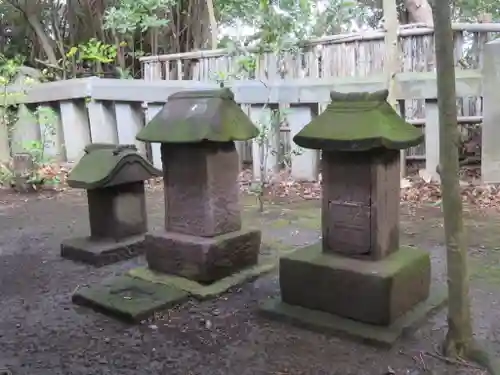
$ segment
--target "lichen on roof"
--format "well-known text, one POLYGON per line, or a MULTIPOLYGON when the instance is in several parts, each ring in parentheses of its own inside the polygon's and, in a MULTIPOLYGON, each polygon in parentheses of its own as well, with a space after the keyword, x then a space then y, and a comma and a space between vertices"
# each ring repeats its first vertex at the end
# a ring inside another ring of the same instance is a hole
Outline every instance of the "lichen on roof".
POLYGON ((330 151, 365 151, 376 148, 399 149, 406 149, 420 144, 425 137, 420 130, 404 121, 387 101, 388 91, 382 90, 373 93, 363 92, 344 93, 332 92, 331 97, 332 101, 328 106, 325 111, 315 118, 300 131, 293 139, 296 144, 304 148, 319 149, 330 151))
POLYGON ((136 138, 141 141, 157 143, 197 143, 205 141, 222 142, 249 140, 258 136, 259 130, 241 108, 234 100, 234 95, 228 87, 223 89, 213 90, 187 91, 176 93, 170 96, 162 110, 137 134, 136 138))
POLYGON ((67 182, 70 187, 86 189, 94 189, 114 186, 126 183, 142 181, 154 177, 161 176, 162 172, 158 170, 150 163, 139 154, 135 145, 121 145, 101 143, 94 143, 86 146, 84 155, 71 171, 68 175, 67 182))

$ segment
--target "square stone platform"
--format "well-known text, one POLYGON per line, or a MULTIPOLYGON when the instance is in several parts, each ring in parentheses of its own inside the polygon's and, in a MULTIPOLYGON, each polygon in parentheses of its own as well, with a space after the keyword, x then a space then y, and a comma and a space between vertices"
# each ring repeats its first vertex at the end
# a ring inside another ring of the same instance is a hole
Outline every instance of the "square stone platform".
POLYGON ((281 297, 269 300, 262 304, 260 310, 264 315, 277 320, 281 320, 322 333, 344 334, 371 343, 390 346, 406 331, 415 328, 427 315, 443 306, 446 299, 446 288, 430 284, 430 258, 428 253, 414 248, 404 247, 379 261, 372 261, 350 258, 330 253, 324 254, 321 244, 315 244, 298 250, 280 259, 280 277, 281 297))
POLYGON ((431 275, 430 257, 427 252, 412 248, 405 247, 378 261, 370 261, 352 258, 322 251, 322 245, 318 243, 298 250, 280 259, 280 284, 282 299, 287 304, 300 306, 309 309, 322 311, 369 324, 385 326, 389 325, 419 302, 426 300, 429 294, 431 275))
POLYGON ((260 305, 260 312, 264 317, 294 325, 299 327, 323 334, 330 334, 353 339, 368 344, 390 348, 400 338, 413 332, 427 318, 441 309, 447 301, 446 287, 441 285, 431 285, 430 293, 428 298, 415 306, 405 314, 400 317, 389 326, 372 325, 317 310, 307 309, 299 306, 286 304, 280 298, 270 299, 260 305))
POLYGON ((92 239, 88 237, 73 238, 64 240, 61 244, 61 256, 64 258, 89 264, 99 267, 125 260, 132 258, 144 253, 145 249, 144 245, 145 239, 145 235, 136 235, 119 240, 107 239, 92 239))
POLYGON ((242 230, 212 237, 202 237, 178 233, 162 231, 155 233, 148 233, 145 237, 146 257, 150 269, 162 273, 180 276, 204 284, 209 284, 229 276, 243 269, 257 264, 261 241, 261 232, 257 230, 242 230))
POLYGON ((72 299, 73 303, 91 308, 102 313, 119 318, 131 323, 137 323, 153 314, 153 313, 183 302, 188 299, 188 293, 177 288, 171 286, 148 282, 135 278, 127 276, 118 276, 110 278, 95 286, 80 288, 73 294, 72 299))

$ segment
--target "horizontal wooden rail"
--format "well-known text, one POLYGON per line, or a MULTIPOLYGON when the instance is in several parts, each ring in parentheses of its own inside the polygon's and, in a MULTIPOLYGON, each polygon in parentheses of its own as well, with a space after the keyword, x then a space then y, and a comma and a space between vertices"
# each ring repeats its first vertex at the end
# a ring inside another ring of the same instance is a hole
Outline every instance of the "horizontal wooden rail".
MULTIPOLYGON (((383 39, 385 35, 385 31, 380 29, 361 32, 326 36, 312 39, 298 43, 303 47, 308 47, 327 44, 336 44, 349 43, 358 41, 377 40, 383 39)), ((212 58, 225 56, 229 54, 229 49, 216 49, 212 50, 204 50, 180 53, 149 56, 141 57, 139 60, 144 63, 176 60, 212 58)), ((452 25, 454 31, 459 32, 487 33, 488 32, 500 32, 500 23, 456 23, 452 25)), ((421 24, 416 24, 405 27, 399 27, 398 35, 402 37, 429 35, 434 34, 434 29, 421 24)), ((248 48, 246 52, 257 52, 258 48, 248 48)))

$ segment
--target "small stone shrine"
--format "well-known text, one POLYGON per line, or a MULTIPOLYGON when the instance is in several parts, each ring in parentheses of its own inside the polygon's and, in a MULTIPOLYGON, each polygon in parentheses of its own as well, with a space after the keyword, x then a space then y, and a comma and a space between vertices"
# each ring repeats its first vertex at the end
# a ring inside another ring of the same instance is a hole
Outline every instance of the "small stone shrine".
POLYGON ((138 141, 161 143, 165 201, 165 230, 146 234, 146 256, 149 267, 152 271, 179 276, 204 284, 210 284, 257 263, 261 240, 261 231, 242 229, 238 182, 239 160, 234 141, 244 141, 256 137, 259 131, 234 100, 233 94, 228 88, 210 91, 190 91, 177 93, 170 96, 165 106, 137 136, 138 141))
POLYGON ((90 227, 90 236, 65 240, 61 245, 61 257, 101 266, 133 257, 143 252, 144 235, 147 231, 147 218, 145 198, 144 181, 154 177, 161 176, 161 172, 155 168, 138 153, 135 145, 120 145, 95 143, 88 145, 85 149, 85 154, 69 174, 67 180, 68 185, 73 188, 86 189, 88 202, 90 227))
POLYGON ((420 144, 424 135, 416 128, 404 121, 387 102, 387 90, 373 93, 331 93, 332 102, 323 113, 314 119, 294 137, 294 142, 304 148, 322 150, 322 239, 320 243, 300 249, 280 259, 280 274, 281 299, 263 304, 263 312, 270 316, 299 322, 321 330, 343 331, 371 340, 390 344, 398 338, 406 324, 439 305, 444 300, 438 297, 429 299, 431 276, 430 254, 422 250, 399 246, 400 151, 420 144), (390 328, 386 333, 382 327, 390 328))

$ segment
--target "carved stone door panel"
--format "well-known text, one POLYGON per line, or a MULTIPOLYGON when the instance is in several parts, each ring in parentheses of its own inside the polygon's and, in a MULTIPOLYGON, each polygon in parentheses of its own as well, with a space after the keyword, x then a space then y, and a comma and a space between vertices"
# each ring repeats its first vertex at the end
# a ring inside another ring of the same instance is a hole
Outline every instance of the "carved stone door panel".
POLYGON ((371 168, 369 157, 365 162, 358 160, 358 163, 333 164, 330 171, 334 177, 335 181, 329 188, 328 195, 328 215, 327 243, 330 251, 355 256, 369 254, 371 250, 371 168))

